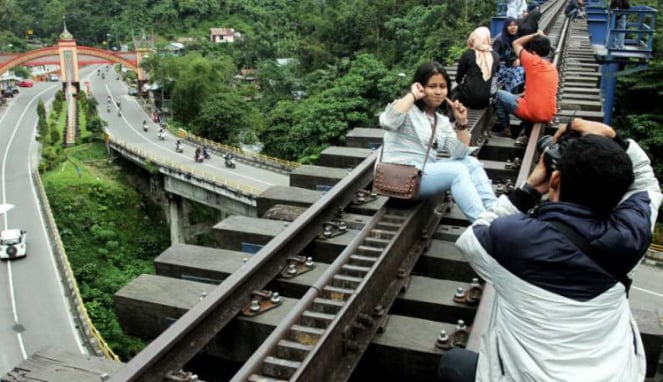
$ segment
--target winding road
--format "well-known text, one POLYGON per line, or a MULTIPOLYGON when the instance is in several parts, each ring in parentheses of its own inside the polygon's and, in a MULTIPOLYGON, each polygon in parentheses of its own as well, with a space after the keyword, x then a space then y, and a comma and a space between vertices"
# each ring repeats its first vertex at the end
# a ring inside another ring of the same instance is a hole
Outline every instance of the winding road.
POLYGON ((27 258, 4 262, 0 263, 0 376, 33 353, 46 346, 56 346, 61 349, 77 353, 86 353, 70 314, 69 302, 66 298, 45 226, 45 221, 40 209, 40 204, 31 174, 38 164, 38 143, 35 139, 37 116, 36 110, 39 98, 46 103, 52 99, 60 83, 37 83, 31 88, 21 88, 18 96, 9 99, 7 103, 0 111, 0 168, 0 203, 9 203, 15 205, 13 209, 0 216, 0 229, 17 228, 28 230, 27 258))
MULTIPOLYGON (((40 208, 40 204, 31 176, 38 163, 38 142, 34 139, 37 120, 36 108, 39 99, 50 102, 61 83, 35 83, 34 88, 21 88, 20 94, 0 109, 0 204, 10 203, 16 207, 0 216, 0 228, 20 228, 28 231, 28 256, 23 259, 0 262, 0 376, 43 347, 49 346, 75 353, 86 353, 69 313, 70 309, 56 265, 40 208)), ((215 156, 201 164, 193 161, 194 147, 186 144, 184 154, 174 152, 175 137, 170 134, 164 142, 157 138, 157 126, 151 123, 148 132, 142 131, 142 120, 150 120, 133 96, 128 95, 126 85, 112 74, 103 79, 95 73, 98 65, 81 70, 81 84, 88 82, 92 93, 99 101, 99 114, 109 123, 108 130, 112 135, 167 159, 203 169, 207 172, 261 190, 273 185, 288 185, 288 176, 239 162, 236 169, 226 169, 222 158, 215 156), (110 113, 106 111, 106 99, 110 95, 113 100, 121 98, 122 115, 118 116, 115 103, 110 113)), ((659 315, 663 315, 663 269, 642 264, 637 270, 630 298, 631 306, 659 309, 659 315)))

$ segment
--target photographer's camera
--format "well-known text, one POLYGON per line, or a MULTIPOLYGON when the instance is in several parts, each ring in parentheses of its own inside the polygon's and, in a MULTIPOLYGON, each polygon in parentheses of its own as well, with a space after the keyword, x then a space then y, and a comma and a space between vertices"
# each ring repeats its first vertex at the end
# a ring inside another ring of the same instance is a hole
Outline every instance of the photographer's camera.
POLYGON ((553 136, 549 135, 542 136, 537 143, 537 150, 539 153, 543 153, 543 159, 547 175, 550 176, 557 168, 558 163, 562 156, 566 148, 571 141, 581 136, 579 132, 570 129, 571 122, 568 123, 566 131, 559 137, 557 142, 555 142, 553 136))

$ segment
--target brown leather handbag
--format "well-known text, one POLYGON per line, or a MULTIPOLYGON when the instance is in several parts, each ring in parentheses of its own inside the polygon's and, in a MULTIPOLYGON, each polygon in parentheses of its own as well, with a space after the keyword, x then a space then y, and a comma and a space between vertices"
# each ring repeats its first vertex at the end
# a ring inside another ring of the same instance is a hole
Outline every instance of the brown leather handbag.
POLYGON ((431 125, 432 133, 429 142, 422 170, 412 165, 406 165, 402 164, 381 162, 376 164, 373 184, 373 192, 377 194, 394 198, 408 200, 414 199, 418 198, 421 179, 435 136, 436 126, 436 117, 431 125))

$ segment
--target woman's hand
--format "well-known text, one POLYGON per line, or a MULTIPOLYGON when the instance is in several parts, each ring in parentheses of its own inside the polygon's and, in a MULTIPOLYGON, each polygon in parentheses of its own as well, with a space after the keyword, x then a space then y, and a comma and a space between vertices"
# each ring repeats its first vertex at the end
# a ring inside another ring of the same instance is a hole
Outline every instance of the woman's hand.
POLYGON ((415 100, 415 102, 425 97, 425 93, 424 88, 420 83, 416 82, 415 82, 410 86, 410 91, 415 100))
POLYGON ((517 58, 516 58, 513 63, 513 67, 517 67, 520 66, 520 60, 517 58))
POLYGON ((457 100, 453 101, 448 98, 445 98, 447 103, 451 108, 453 112, 457 126, 458 125, 464 126, 468 124, 467 113, 467 108, 461 103, 457 100))

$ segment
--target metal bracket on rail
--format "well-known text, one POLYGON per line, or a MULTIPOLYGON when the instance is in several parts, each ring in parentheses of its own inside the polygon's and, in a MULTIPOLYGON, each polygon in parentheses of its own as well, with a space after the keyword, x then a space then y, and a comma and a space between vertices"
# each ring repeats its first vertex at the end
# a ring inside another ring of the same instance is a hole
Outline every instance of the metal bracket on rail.
POLYGON ((315 266, 312 257, 308 257, 296 255, 297 256, 290 256, 287 260, 287 264, 283 269, 280 274, 282 278, 290 279, 296 276, 310 271, 315 268, 315 266))
POLYGON ((173 371, 168 372, 164 377, 164 381, 175 382, 191 382, 200 381, 197 375, 183 370, 173 372, 173 371))
POLYGON ((505 163, 505 168, 508 169, 519 169, 521 166, 521 159, 516 157, 516 158, 513 159, 513 161, 507 159, 507 160, 505 163))
POLYGON ((463 320, 458 320, 454 333, 453 332, 450 336, 445 329, 441 330, 437 338, 435 346, 440 349, 449 349, 455 347, 465 348, 466 345, 469 338, 469 328, 465 324, 463 320))
POLYGON ((347 232, 347 226, 345 222, 341 221, 331 221, 324 223, 321 231, 317 237, 324 240, 339 236, 347 232))
POLYGON ((499 183, 496 188, 496 195, 498 196, 502 194, 509 194, 513 191, 515 187, 512 181, 513 180, 508 179, 503 183, 499 183))
POLYGON ((261 290, 251 292, 251 301, 241 309, 241 313, 245 316, 252 317, 265 312, 279 306, 282 302, 279 293, 266 290, 261 290))
POLYGON ((354 197, 352 201, 352 204, 357 205, 361 205, 373 201, 377 199, 377 194, 367 190, 360 190, 356 192, 354 197))

